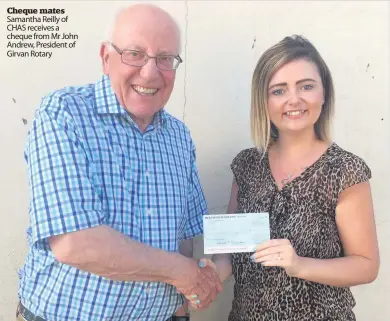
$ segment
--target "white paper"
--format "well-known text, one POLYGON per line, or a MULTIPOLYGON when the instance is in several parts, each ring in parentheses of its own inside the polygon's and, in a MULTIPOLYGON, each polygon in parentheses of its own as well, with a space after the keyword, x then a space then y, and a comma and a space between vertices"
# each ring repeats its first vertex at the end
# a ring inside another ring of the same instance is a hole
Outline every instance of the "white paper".
POLYGON ((206 215, 203 217, 204 235, 204 254, 227 253, 253 252, 258 244, 259 244, 270 239, 269 218, 269 213, 238 213, 236 214, 220 214, 206 215))

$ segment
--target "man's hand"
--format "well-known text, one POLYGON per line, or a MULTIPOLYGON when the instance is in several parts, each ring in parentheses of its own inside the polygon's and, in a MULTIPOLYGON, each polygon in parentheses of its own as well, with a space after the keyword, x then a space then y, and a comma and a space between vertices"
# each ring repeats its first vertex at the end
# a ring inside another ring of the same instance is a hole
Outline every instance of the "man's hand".
POLYGON ((202 309, 208 307, 212 303, 223 288, 218 276, 214 269, 209 266, 199 268, 194 259, 192 267, 191 265, 191 270, 190 274, 185 276, 182 280, 178 280, 175 285, 178 291, 181 293, 189 300, 190 304, 193 308, 202 309))

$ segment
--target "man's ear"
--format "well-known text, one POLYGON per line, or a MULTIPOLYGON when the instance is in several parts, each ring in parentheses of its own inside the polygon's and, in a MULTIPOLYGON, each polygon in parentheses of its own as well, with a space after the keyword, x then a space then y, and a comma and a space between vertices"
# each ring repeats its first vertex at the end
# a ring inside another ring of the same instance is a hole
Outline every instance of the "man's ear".
POLYGON ((102 65, 103 74, 108 75, 109 65, 109 49, 107 44, 106 43, 102 43, 100 49, 100 54, 102 65))

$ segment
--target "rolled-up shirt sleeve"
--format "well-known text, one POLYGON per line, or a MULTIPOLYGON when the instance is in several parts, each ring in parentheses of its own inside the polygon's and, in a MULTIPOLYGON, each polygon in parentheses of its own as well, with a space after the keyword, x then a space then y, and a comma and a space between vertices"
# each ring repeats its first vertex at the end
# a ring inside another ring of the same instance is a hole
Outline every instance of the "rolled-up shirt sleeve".
POLYGON ((32 242, 39 242, 53 236, 76 231, 104 224, 105 218, 101 198, 93 182, 92 168, 85 149, 71 118, 63 109, 61 105, 65 104, 63 100, 57 98, 49 97, 44 99, 30 130, 25 153, 25 157, 27 162, 30 193, 30 204, 29 208, 32 242))

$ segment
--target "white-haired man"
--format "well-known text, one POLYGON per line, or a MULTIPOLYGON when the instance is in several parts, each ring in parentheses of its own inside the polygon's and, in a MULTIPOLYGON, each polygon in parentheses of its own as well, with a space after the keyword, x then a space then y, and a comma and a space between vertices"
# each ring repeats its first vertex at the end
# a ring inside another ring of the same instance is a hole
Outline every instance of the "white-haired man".
POLYGON ((222 289, 218 276, 210 267, 199 268, 196 260, 192 259, 192 238, 202 232, 202 217, 206 212, 206 204, 197 172, 194 144, 185 125, 167 113, 164 108, 173 90, 176 70, 181 62, 179 28, 170 15, 161 9, 150 5, 136 5, 123 10, 116 18, 110 39, 102 45, 100 52, 104 76, 97 83, 81 87, 69 87, 53 92, 43 99, 31 128, 25 154, 28 166, 31 198, 30 208, 29 251, 26 261, 20 272, 18 317, 28 321, 123 321, 147 321, 188 320, 188 316, 173 316, 188 298, 201 308, 208 306, 222 289))

